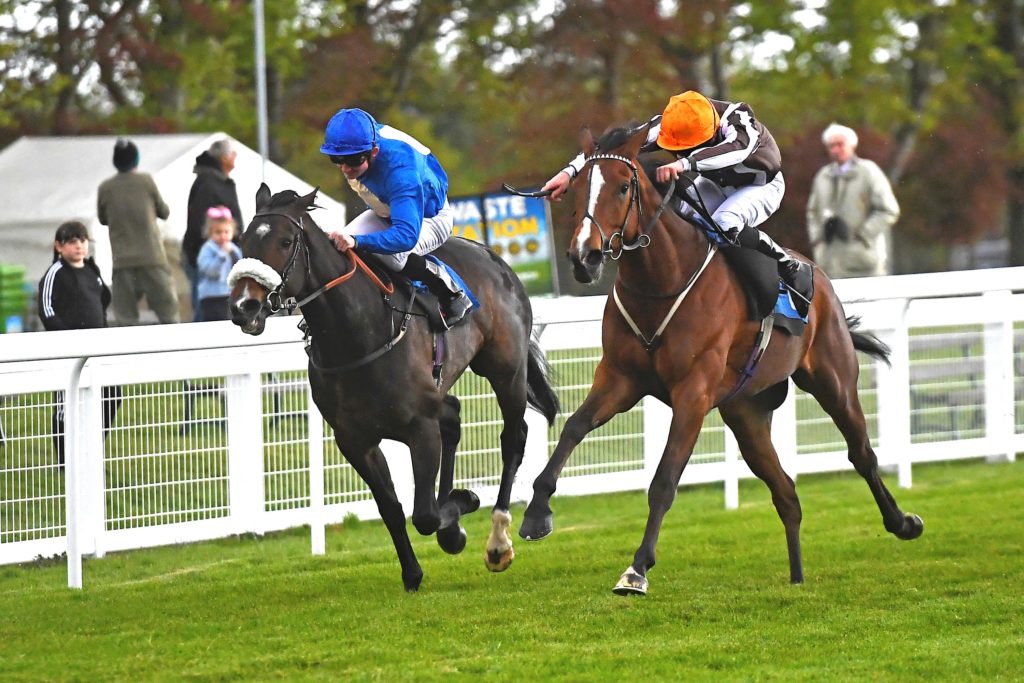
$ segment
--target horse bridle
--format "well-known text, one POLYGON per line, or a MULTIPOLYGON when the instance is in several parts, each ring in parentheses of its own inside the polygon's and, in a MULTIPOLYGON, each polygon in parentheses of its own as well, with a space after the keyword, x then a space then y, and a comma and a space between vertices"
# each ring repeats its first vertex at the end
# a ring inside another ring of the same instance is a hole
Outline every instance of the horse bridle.
MULTIPOLYGON (((348 272, 324 284, 311 294, 297 302, 293 296, 283 300, 283 290, 295 264, 300 249, 306 252, 306 273, 308 279, 312 279, 309 251, 301 218, 297 219, 288 214, 279 212, 264 212, 255 214, 254 218, 273 216, 282 217, 288 220, 296 230, 295 238, 296 243, 281 274, 281 282, 267 293, 266 304, 272 314, 286 308, 289 314, 354 276, 358 269, 362 269, 383 294, 386 303, 389 295, 394 294, 394 286, 390 283, 386 284, 379 279, 354 250, 349 250, 349 257, 353 265, 348 272)), ((311 363, 322 372, 337 374, 363 366, 387 353, 401 341, 405 334, 412 316, 412 309, 415 298, 414 289, 409 302, 409 310, 405 311, 400 328, 396 331, 393 317, 389 316, 391 330, 387 341, 379 348, 359 358, 336 367, 324 367, 317 364, 312 355, 312 334, 303 321, 299 326, 304 333, 306 344, 306 351, 311 363)))
POLYGON ((285 309, 290 314, 296 309, 312 301, 336 286, 351 278, 360 267, 367 273, 378 287, 386 294, 393 294, 393 285, 382 283, 369 269, 354 251, 349 255, 353 265, 348 272, 328 282, 298 302, 294 297, 283 298, 283 290, 294 267, 300 250, 304 250, 306 254, 305 263, 307 279, 312 279, 308 246, 301 218, 297 219, 288 214, 279 212, 263 212, 255 214, 254 218, 274 216, 286 218, 296 230, 295 237, 295 244, 281 274, 281 282, 267 294, 266 303, 271 315, 285 309))
POLYGON ((674 192, 676 180, 672 180, 664 195, 661 203, 649 222, 643 227, 643 217, 637 166, 634 161, 624 156, 612 154, 594 154, 584 159, 584 167, 599 160, 612 160, 624 163, 630 168, 629 197, 626 214, 620 227, 609 235, 597 219, 590 212, 589 207, 585 210, 583 218, 588 219, 596 226, 602 237, 601 252, 616 261, 626 252, 648 247, 651 243, 650 231, 663 213, 674 192), (630 244, 625 241, 624 232, 635 205, 637 214, 638 237, 630 244))

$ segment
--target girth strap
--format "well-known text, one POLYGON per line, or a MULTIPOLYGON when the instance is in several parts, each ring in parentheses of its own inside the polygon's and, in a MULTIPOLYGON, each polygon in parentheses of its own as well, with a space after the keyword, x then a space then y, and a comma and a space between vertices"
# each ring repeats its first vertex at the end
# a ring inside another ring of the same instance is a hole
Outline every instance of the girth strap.
POLYGON ((737 394, 745 385, 753 375, 755 369, 762 357, 771 339, 776 314, 771 313, 762 320, 762 324, 750 355, 745 366, 740 372, 740 376, 737 383, 721 402, 725 402, 737 394))

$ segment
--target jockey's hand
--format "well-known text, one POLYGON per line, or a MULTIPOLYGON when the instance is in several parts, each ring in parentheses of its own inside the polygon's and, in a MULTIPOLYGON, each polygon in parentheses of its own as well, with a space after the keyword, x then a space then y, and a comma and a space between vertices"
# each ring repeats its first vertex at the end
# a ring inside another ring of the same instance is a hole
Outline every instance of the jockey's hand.
POLYGON ((684 173, 684 160, 680 159, 676 161, 656 168, 656 178, 658 182, 667 183, 677 178, 679 174, 684 173))
POLYGON ((337 250, 343 253, 349 249, 354 248, 355 244, 355 241, 353 237, 347 233, 340 231, 332 231, 327 234, 329 239, 333 242, 337 250))
POLYGON ((571 180, 569 174, 563 170, 547 181, 540 191, 551 191, 549 199, 553 201, 560 201, 562 196, 567 190, 571 180))

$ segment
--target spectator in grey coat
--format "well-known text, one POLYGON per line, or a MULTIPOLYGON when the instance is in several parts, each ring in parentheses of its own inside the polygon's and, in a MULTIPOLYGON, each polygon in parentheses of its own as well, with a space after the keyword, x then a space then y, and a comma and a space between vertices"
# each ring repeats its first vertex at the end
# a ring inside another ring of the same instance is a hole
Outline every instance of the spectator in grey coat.
POLYGON ((833 123, 824 130, 822 138, 832 162, 819 170, 813 181, 807 208, 807 227, 815 259, 822 269, 832 278, 890 274, 891 230, 899 217, 900 209, 888 179, 878 165, 856 155, 858 136, 851 128, 833 123))

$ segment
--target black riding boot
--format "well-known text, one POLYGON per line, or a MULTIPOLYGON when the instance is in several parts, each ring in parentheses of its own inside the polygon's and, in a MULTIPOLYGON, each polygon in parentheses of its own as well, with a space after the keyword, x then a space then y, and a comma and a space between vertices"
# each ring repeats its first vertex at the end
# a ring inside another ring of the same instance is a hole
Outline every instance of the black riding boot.
POLYGON ((802 316, 806 316, 813 296, 814 287, 813 278, 813 267, 808 263, 799 260, 791 256, 764 232, 752 227, 746 227, 739 234, 738 238, 741 246, 754 248, 777 261, 780 277, 794 295, 792 299, 797 312, 802 316))
POLYGON ((412 280, 419 280, 436 296, 440 304, 443 320, 447 327, 451 328, 461 320, 472 307, 472 302, 467 295, 452 282, 450 276, 434 263, 427 260, 419 254, 411 253, 401 273, 412 280))

